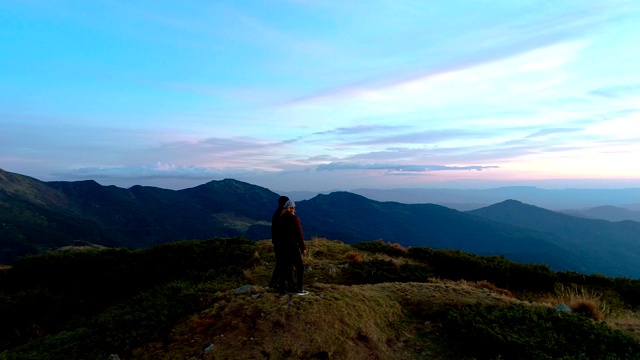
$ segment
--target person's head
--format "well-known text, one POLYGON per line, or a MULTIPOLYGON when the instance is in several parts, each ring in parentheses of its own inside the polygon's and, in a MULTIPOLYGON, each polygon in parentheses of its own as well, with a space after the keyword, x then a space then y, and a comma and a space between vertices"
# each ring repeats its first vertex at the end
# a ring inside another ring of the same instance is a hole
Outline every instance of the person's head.
POLYGON ((290 200, 288 200, 284 205, 284 211, 282 212, 289 212, 293 214, 295 211, 295 205, 294 201, 290 200))
POLYGON ((280 196, 278 200, 278 203, 279 207, 284 207, 287 202, 288 201, 290 200, 289 197, 285 196, 280 196))

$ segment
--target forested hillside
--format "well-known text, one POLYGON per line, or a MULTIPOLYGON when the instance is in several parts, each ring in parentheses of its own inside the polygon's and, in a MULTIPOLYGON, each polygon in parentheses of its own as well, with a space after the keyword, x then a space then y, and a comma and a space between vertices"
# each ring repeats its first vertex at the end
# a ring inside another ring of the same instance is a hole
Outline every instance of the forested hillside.
POLYGON ((572 253, 590 263, 589 267, 594 273, 624 275, 636 278, 640 277, 640 268, 636 265, 640 263, 640 223, 632 221, 614 222, 603 220, 581 218, 558 213, 513 200, 509 200, 498 204, 467 212, 471 214, 502 223, 543 233, 554 234, 556 238, 555 243, 566 249, 571 249, 572 253))

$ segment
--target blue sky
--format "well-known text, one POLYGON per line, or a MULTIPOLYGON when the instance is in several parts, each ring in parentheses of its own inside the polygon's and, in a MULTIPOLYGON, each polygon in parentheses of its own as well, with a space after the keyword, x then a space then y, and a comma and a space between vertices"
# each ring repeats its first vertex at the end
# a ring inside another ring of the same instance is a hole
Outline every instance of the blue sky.
POLYGON ((179 189, 229 177, 278 191, 413 187, 487 188, 508 185, 530 185, 549 188, 597 188, 640 187, 640 2, 633 0, 583 1, 302 1, 65 1, 0 1, 0 168, 46 181, 96 179, 100 184, 127 187, 137 184, 179 189))

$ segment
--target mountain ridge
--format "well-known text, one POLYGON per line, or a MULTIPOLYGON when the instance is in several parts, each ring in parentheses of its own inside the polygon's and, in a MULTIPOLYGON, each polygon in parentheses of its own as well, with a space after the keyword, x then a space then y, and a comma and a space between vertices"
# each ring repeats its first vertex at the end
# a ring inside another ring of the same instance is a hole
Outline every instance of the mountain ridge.
MULTIPOLYGON (((613 273, 621 271, 621 264, 635 264, 640 263, 640 244, 636 240, 640 230, 640 223, 629 221, 614 223, 606 220, 581 218, 555 212, 514 200, 509 200, 480 209, 469 211, 467 213, 519 227, 546 233, 556 234, 559 246, 570 249, 581 258, 590 258, 597 263, 604 273, 613 273)), ((626 269, 633 271, 630 267, 626 269)))
MULTIPOLYGON (((43 182, 16 174, 4 175, 6 179, 11 178, 11 184, 0 183, 0 220, 0 263, 9 262, 17 256, 49 250, 79 242, 116 247, 141 248, 172 241, 241 236, 251 240, 270 239, 270 220, 279 195, 268 189, 233 179, 215 180, 190 189, 170 190, 153 187, 135 186, 128 189, 101 185, 92 180, 76 182, 43 182), (38 190, 54 201, 37 206, 38 190), (31 195, 21 197, 22 192, 31 195)), ((586 251, 575 246, 575 239, 583 230, 573 226, 575 233, 556 234, 557 229, 537 228, 527 223, 517 223, 484 213, 462 212, 435 204, 407 204, 396 202, 382 202, 349 192, 339 191, 296 202, 306 237, 330 238, 350 243, 380 239, 387 242, 396 242, 403 246, 422 246, 440 249, 450 248, 483 255, 500 255, 519 262, 549 264, 553 269, 592 273, 604 272, 611 276, 640 276, 634 264, 625 261, 629 256, 614 259, 618 264, 614 267, 604 265, 613 260, 609 257, 600 260, 587 250, 594 250, 595 241, 586 251)), ((558 221, 582 221, 590 229, 601 228, 625 249, 633 251, 632 258, 640 254, 640 249, 631 245, 631 238, 637 234, 635 224, 619 224, 579 218, 546 210, 545 214, 558 221)), ((506 203, 515 206, 524 207, 524 203, 506 203)), ((512 212, 503 204, 501 212, 512 212)), ((605 256, 619 253, 604 251, 605 256)))
POLYGON ((615 206, 607 205, 604 205, 581 210, 566 210, 561 212, 570 215, 580 217, 585 217, 595 219, 601 219, 616 222, 628 220, 640 222, 640 211, 631 210, 615 206))
POLYGON ((352 190, 352 192, 380 201, 397 201, 405 203, 434 203, 443 205, 463 211, 487 206, 510 199, 517 199, 526 203, 557 211, 567 209, 582 209, 605 205, 610 205, 625 208, 629 210, 640 210, 640 203, 631 201, 630 199, 640 199, 640 188, 612 189, 543 189, 531 186, 506 186, 497 188, 483 189, 421 188, 369 189, 365 188, 352 190))
POLYGON ((403 246, 425 246, 436 249, 454 249, 481 255, 501 255, 513 260, 521 262, 545 263, 556 269, 586 272, 589 267, 580 259, 558 246, 554 236, 533 230, 523 229, 474 216, 435 204, 405 204, 394 202, 377 202, 360 195, 343 192, 337 192, 326 195, 320 195, 310 200, 299 202, 303 210, 301 217, 305 222, 306 232, 314 236, 341 239, 348 239, 350 243, 379 239, 389 242, 399 243, 403 246), (340 208, 332 204, 351 199, 358 199, 359 205, 353 208, 340 208), (321 207, 323 202, 328 203, 326 207, 321 207))

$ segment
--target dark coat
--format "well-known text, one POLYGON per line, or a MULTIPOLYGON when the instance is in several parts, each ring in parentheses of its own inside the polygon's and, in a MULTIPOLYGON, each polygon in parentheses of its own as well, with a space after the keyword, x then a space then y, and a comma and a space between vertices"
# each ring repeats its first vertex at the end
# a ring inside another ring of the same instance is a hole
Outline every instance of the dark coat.
POLYGON ((284 208, 279 206, 275 211, 272 216, 271 229, 271 236, 272 242, 276 247, 282 243, 282 234, 280 217, 284 208))
POLYGON ((306 246, 302 229, 301 223, 298 216, 295 215, 288 212, 284 212, 280 217, 280 227, 282 238, 282 244, 286 247, 291 249, 297 247, 300 252, 306 250, 306 246))

